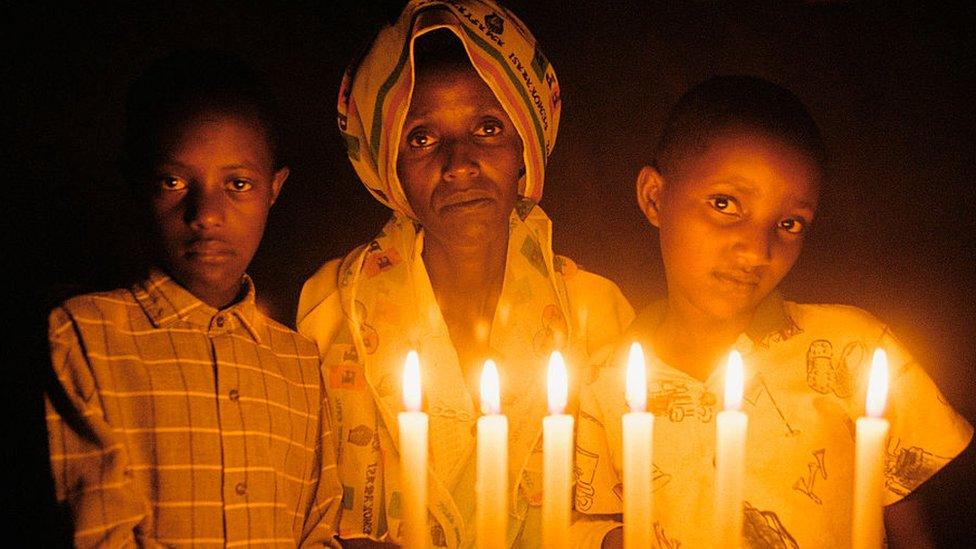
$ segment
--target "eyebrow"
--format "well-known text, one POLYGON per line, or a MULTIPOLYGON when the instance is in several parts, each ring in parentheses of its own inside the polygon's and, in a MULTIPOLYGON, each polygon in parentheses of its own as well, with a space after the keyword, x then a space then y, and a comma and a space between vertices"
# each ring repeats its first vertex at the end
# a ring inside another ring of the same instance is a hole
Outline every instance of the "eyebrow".
MULTIPOLYGON (((758 194, 756 185, 752 184, 750 180, 736 175, 726 179, 721 179, 708 182, 709 187, 726 185, 733 188, 737 191, 745 193, 754 196, 758 194)), ((815 210, 816 201, 807 199, 798 199, 795 207, 811 210, 815 210)))
MULTIPOLYGON (((254 171, 261 171, 256 165, 249 162, 244 162, 240 163, 225 165, 220 167, 221 170, 226 171, 241 169, 246 169, 254 171)), ((189 169, 190 166, 181 162, 171 159, 163 158, 157 164, 158 168, 169 167, 174 167, 184 169, 189 169)))
POLYGON ((722 186, 728 186, 733 188, 738 191, 753 195, 758 194, 756 186, 747 179, 737 176, 733 176, 725 179, 718 179, 706 182, 709 187, 722 186))

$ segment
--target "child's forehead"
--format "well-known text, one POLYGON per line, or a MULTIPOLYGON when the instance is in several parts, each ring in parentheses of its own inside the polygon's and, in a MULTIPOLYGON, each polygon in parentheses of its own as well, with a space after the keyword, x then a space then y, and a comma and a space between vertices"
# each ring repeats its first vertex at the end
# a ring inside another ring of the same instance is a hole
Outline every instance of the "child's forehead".
POLYGON ((787 187, 795 194, 804 196, 807 202, 816 202, 823 174, 820 167, 807 151, 790 140, 772 133, 753 128, 738 126, 715 133, 700 141, 696 149, 684 155, 678 162, 676 173, 682 186, 705 186, 724 181, 743 187, 753 187, 774 184, 787 187))
POLYGON ((204 109, 188 115, 173 118, 169 123, 160 128, 159 141, 161 152, 185 144, 200 134, 206 132, 219 135, 223 139, 244 139, 263 148, 270 154, 272 148, 268 131, 258 116, 247 113, 233 112, 217 109, 204 109), (212 132, 216 129, 221 130, 233 129, 233 131, 212 132))

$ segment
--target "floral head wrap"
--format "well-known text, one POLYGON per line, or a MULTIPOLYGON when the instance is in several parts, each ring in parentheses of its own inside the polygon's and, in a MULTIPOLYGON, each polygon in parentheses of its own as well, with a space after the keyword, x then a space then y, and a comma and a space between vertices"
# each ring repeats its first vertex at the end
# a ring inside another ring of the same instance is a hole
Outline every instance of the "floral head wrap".
MULTIPOLYGON (((519 197, 535 205, 541 199, 546 161, 555 143, 560 111, 559 85, 554 71, 524 24, 503 7, 489 0, 442 1, 438 0, 413 0, 404 9, 396 23, 381 29, 366 54, 347 69, 340 90, 338 105, 338 125, 346 142, 348 155, 363 183, 380 202, 392 209, 416 219, 396 173, 398 144, 412 95, 415 72, 413 60, 413 42, 419 36, 436 29, 448 29, 460 39, 474 68, 491 89, 515 126, 522 140, 525 174, 519 182, 519 197)), ((518 208, 527 213, 531 208, 518 208)))

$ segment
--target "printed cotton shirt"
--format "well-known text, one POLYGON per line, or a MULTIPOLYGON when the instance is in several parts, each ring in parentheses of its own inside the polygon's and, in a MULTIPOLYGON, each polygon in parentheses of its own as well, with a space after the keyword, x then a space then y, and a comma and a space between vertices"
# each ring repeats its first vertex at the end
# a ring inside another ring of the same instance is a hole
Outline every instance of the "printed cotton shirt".
POLYGON ((147 280, 130 288, 72 298, 50 313, 49 332, 52 363, 59 382, 46 401, 52 467, 58 500, 71 509, 76 546, 143 544, 211 546, 298 546, 330 543, 339 493, 332 442, 315 344, 259 312, 250 280, 245 276, 246 298, 221 312, 202 302, 162 272, 153 272, 147 280))
MULTIPOLYGON (((743 542, 752 547, 837 547, 850 546, 854 457, 854 421, 864 414, 865 393, 873 350, 879 346, 887 351, 892 381, 885 416, 891 423, 885 453, 885 505, 899 501, 961 452, 972 436, 972 427, 951 408, 937 387, 883 324, 859 308, 831 305, 798 305, 774 296, 765 303, 748 335, 743 334, 734 346, 743 354, 746 377, 743 410, 748 416, 743 542)), ((655 414, 653 471, 654 533, 660 547, 708 547, 712 545, 716 414, 723 408, 724 367, 703 382, 659 361, 648 344, 648 409, 655 414)), ((624 353, 619 352, 595 382, 582 390, 576 466, 579 474, 575 505, 579 511, 592 515, 621 512, 621 415, 627 411, 624 396, 624 353)), ((634 339, 647 342, 661 315, 642 314, 631 331, 634 339)), ((600 535, 612 525, 605 522, 600 535)))

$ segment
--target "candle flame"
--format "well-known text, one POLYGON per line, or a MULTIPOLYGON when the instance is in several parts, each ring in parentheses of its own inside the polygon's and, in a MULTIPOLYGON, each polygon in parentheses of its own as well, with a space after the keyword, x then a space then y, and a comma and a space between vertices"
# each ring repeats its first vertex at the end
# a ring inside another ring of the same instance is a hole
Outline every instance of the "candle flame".
POLYGON ((419 358, 416 351, 410 350, 405 360, 403 379, 403 393, 404 405, 406 410, 412 412, 420 411, 422 405, 421 388, 419 365, 419 358))
POLYGON ((481 379, 481 409, 483 414, 498 414, 500 411, 499 378, 497 369, 494 361, 489 359, 485 361, 481 379))
POLYGON ((743 393, 744 380, 743 363, 741 355, 738 351, 732 350, 729 355, 726 371, 725 396, 724 406, 726 410, 737 410, 741 408, 743 393))
POLYGON ((887 357, 884 349, 878 348, 874 352, 870 374, 866 402, 866 414, 871 417, 880 417, 883 415, 887 397, 889 381, 887 357))
POLYGON ((644 354, 641 345, 635 342, 630 347, 626 377, 626 399, 632 412, 642 412, 646 409, 647 389, 645 362, 644 354))
POLYGON ((566 406, 568 398, 568 378, 567 371, 563 357, 558 351, 553 351, 550 357, 548 372, 548 401, 550 414, 556 415, 562 414, 566 406))

